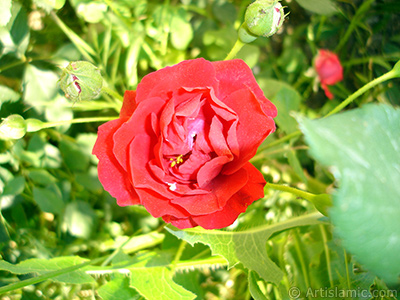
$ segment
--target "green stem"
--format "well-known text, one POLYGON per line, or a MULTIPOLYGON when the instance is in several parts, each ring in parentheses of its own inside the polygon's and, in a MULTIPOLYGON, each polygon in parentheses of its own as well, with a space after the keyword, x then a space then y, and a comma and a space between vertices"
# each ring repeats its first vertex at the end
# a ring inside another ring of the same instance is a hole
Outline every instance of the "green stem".
POLYGON ((50 122, 43 123, 43 125, 41 129, 54 127, 57 126, 68 124, 84 123, 97 122, 104 122, 113 120, 119 118, 115 116, 116 117, 102 117, 84 118, 80 118, 69 120, 62 121, 50 122))
POLYGON ((143 40, 142 47, 142 48, 150 58, 152 62, 157 70, 163 68, 163 66, 160 60, 153 51, 149 44, 144 41, 143 40))
POLYGON ((52 11, 50 15, 54 21, 59 27, 67 36, 71 41, 77 48, 78 50, 89 62, 94 63, 92 56, 96 57, 96 52, 82 39, 72 30, 52 11))
POLYGON ((173 261, 172 264, 172 265, 174 269, 177 264, 179 262, 184 250, 187 243, 186 241, 182 240, 177 251, 173 261))
POLYGON ((373 80, 368 83, 359 89, 351 95, 348 97, 330 112, 324 117, 327 117, 336 113, 339 112, 353 101, 358 97, 360 96, 368 90, 381 83, 394 78, 399 77, 399 72, 395 72, 397 71, 393 69, 392 70, 373 80))
POLYGON ((311 288, 310 284, 309 275, 308 271, 303 252, 302 251, 301 243, 297 229, 296 227, 292 232, 293 232, 294 241, 294 245, 298 256, 301 267, 302 273, 306 288, 311 288))
POLYGON ((313 202, 314 199, 317 195, 307 192, 294 188, 288 186, 282 185, 277 184, 267 183, 266 188, 272 188, 272 189, 290 193, 307 200, 311 202, 313 202))
POLYGON ((321 232, 324 248, 325 255, 327 267, 328 277, 329 277, 330 287, 332 288, 334 287, 334 283, 333 281, 331 264, 329 251, 327 234, 324 225, 320 224, 319 227, 321 232))
POLYGON ((96 264, 100 262, 106 258, 108 256, 104 256, 90 261, 69 267, 54 271, 35 277, 25 280, 18 282, 2 287, 0 287, 0 294, 1 294, 12 291, 31 285, 36 284, 49 279, 65 274, 75 271, 89 265, 96 264))
POLYGON ((259 152, 261 152, 269 148, 273 147, 290 140, 293 138, 297 137, 302 135, 302 132, 299 130, 298 130, 283 137, 270 143, 265 145, 265 146, 259 148, 258 151, 259 152))
POLYGON ((123 96, 122 96, 115 91, 105 86, 102 87, 102 92, 103 92, 122 102, 123 100, 123 96))
POLYGON ((229 53, 224 60, 229 60, 233 59, 245 44, 239 39, 237 39, 237 40, 233 47, 229 53))

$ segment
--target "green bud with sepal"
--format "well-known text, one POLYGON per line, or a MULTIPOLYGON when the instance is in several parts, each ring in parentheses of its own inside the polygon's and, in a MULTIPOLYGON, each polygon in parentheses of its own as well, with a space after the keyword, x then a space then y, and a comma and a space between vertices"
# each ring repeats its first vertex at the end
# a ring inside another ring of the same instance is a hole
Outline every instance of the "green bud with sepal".
POLYGON ((247 29, 246 23, 243 23, 239 29, 238 32, 238 37, 241 42, 246 43, 250 43, 254 41, 254 40, 258 38, 258 36, 256 36, 249 32, 248 27, 247 29))
POLYGON ((4 119, 3 120, 0 125, 0 139, 6 140, 17 139, 23 138, 27 131, 27 126, 25 121, 23 117, 19 115, 15 114, 13 114, 4 119))
POLYGON ((29 118, 30 119, 26 119, 27 131, 28 132, 35 132, 40 130, 44 128, 45 128, 45 123, 37 119, 29 118))
POLYGON ((84 101, 91 100, 97 97, 101 93, 103 85, 103 79, 100 73, 99 69, 92 64, 88 62, 84 61, 76 61, 74 62, 70 62, 67 67, 63 69, 63 72, 60 78, 60 86, 64 93, 66 97, 74 101, 84 101))
POLYGON ((247 29, 250 35, 268 37, 276 33, 281 27, 283 23, 285 18, 284 9, 278 0, 258 0, 249 5, 246 11, 245 16, 245 29, 247 29))

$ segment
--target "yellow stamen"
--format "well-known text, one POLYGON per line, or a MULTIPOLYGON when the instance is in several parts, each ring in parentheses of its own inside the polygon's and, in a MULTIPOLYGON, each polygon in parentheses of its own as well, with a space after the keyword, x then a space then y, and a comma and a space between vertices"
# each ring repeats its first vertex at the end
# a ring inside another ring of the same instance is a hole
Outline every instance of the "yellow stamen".
POLYGON ((173 167, 181 163, 183 163, 183 155, 179 155, 179 156, 174 159, 175 158, 170 158, 171 163, 171 167, 173 167))

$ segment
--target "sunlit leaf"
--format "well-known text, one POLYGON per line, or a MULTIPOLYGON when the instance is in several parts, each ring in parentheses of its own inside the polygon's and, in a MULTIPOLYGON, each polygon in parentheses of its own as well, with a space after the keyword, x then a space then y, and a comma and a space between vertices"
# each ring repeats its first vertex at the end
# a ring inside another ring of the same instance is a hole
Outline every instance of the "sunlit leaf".
POLYGON ((258 227, 243 231, 232 232, 217 230, 206 230, 198 228, 190 229, 181 231, 171 226, 166 227, 169 232, 191 244, 200 242, 204 244, 209 245, 212 251, 213 255, 222 255, 227 261, 230 268, 241 262, 249 270, 256 271, 264 280, 278 284, 284 274, 269 257, 265 249, 266 242, 270 238, 272 234, 291 228, 299 226, 305 226, 320 223, 321 214, 317 213, 311 214, 294 218, 280 223, 258 227))
POLYGON ((11 17, 11 9, 12 1, 10 0, 2 0, 0 3, 0 26, 4 26, 7 24, 11 17))
POLYGON ((27 103, 40 112, 43 111, 43 107, 37 106, 53 99, 57 92, 59 87, 57 86, 58 77, 55 73, 51 71, 43 70, 37 68, 32 65, 27 65, 25 71, 23 82, 24 90, 24 99, 27 103))
POLYGON ((187 12, 183 9, 178 9, 173 15, 171 21, 171 42, 174 47, 179 50, 185 50, 193 38, 193 30, 188 18, 187 12))
MULTIPOLYGON (((73 256, 67 257, 59 257, 51 259, 29 259, 22 262, 18 264, 11 264, 3 260, 0 261, 0 270, 7 271, 16 274, 24 274, 35 273, 41 275, 54 271, 73 266, 86 262, 87 260, 79 257, 73 256)), ((68 273, 51 278, 51 280, 67 283, 74 284, 78 284, 93 283, 94 279, 83 271, 81 270, 77 270, 68 273)))
POLYGON ((97 290, 99 294, 103 300, 129 300, 136 299, 135 295, 138 296, 137 292, 129 286, 129 278, 124 276, 125 275, 121 275, 108 282, 97 290))
POLYGON ((264 294, 261 290, 257 283, 258 279, 258 277, 257 273, 253 271, 249 271, 248 277, 249 285, 249 289, 252 296, 255 300, 267 300, 266 296, 264 294))
POLYGON ((164 267, 148 267, 139 269, 140 268, 131 269, 131 285, 141 293, 146 299, 151 300, 167 300, 171 299, 182 300, 191 300, 196 298, 196 296, 179 285, 175 283, 172 279, 172 275, 171 271, 164 267))
POLYGON ((94 229, 94 226, 97 220, 96 214, 89 204, 85 202, 81 201, 73 201, 75 202, 68 203, 66 207, 64 217, 66 226, 71 235, 84 238, 89 238, 94 229))
POLYGON ((332 168, 333 173, 339 182, 339 188, 334 195, 334 206, 330 212, 337 234, 342 238, 345 248, 356 256, 357 260, 370 270, 383 278, 389 283, 398 282, 400 259, 399 253, 400 245, 400 184, 400 110, 386 105, 365 105, 364 107, 319 120, 300 119, 301 128, 304 133, 312 155, 321 163, 332 168))

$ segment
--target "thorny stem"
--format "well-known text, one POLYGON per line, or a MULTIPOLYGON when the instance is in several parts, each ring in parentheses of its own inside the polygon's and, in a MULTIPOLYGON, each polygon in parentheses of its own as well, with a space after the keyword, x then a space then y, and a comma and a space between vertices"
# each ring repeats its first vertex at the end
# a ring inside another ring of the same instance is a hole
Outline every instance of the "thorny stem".
POLYGON ((324 116, 327 117, 334 114, 339 112, 357 98, 370 89, 379 84, 386 81, 394 78, 399 77, 399 72, 398 72, 394 69, 392 69, 392 70, 373 80, 368 83, 349 96, 342 102, 326 115, 324 116))

